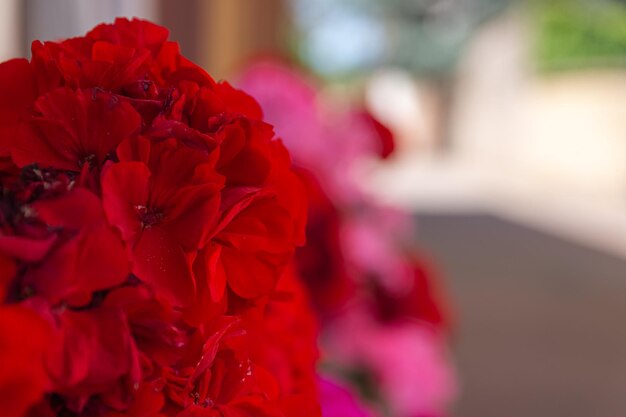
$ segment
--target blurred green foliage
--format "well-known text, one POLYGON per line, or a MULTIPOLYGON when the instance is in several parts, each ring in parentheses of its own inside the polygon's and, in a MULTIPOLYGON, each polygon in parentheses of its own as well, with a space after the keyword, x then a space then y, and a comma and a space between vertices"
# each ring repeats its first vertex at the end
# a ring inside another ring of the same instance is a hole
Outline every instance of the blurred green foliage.
POLYGON ((535 58, 539 69, 545 71, 553 71, 595 67, 605 67, 626 66, 626 2, 614 0, 535 0, 531 5, 531 14, 535 32, 535 58))

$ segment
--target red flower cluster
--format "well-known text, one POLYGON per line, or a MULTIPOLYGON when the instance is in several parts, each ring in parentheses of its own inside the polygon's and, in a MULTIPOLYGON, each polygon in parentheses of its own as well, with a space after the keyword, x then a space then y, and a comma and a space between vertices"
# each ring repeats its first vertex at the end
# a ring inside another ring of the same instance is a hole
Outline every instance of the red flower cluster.
POLYGON ((7 417, 36 416, 179 417, 319 416, 315 390, 316 328, 305 294, 290 271, 284 272, 296 246, 303 243, 306 212, 305 194, 283 145, 274 138, 273 129, 261 120, 261 109, 251 97, 223 82, 217 82, 180 54, 177 43, 167 41, 168 30, 145 21, 118 19, 115 24, 98 26, 85 36, 60 42, 33 43, 31 60, 17 59, 0 64, 0 415, 7 417))

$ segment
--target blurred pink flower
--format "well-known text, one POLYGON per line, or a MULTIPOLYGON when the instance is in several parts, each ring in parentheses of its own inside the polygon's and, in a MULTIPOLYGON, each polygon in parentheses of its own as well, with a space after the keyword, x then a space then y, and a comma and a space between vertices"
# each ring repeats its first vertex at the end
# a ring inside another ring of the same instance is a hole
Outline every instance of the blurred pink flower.
POLYGON ((330 324, 325 333, 325 355, 331 356, 344 366, 361 368, 365 365, 375 379, 393 417, 439 416, 445 414, 446 407, 454 397, 456 390, 454 373, 448 362, 441 336, 435 331, 422 324, 409 322, 382 324, 373 319, 365 309, 356 307, 330 324))
MULTIPOLYGON (((347 261, 352 267, 362 271, 369 271, 364 278, 376 280, 378 285, 392 293, 398 293, 407 292, 412 284, 412 269, 406 258, 402 246, 407 244, 413 236, 412 230, 414 226, 411 218, 402 213, 395 210, 370 204, 362 208, 357 212, 344 219, 341 230, 341 245, 347 261)), ((356 274, 357 280, 360 275, 356 274)))
POLYGON ((373 156, 386 154, 390 138, 380 139, 380 127, 371 116, 363 111, 332 106, 320 98, 317 87, 313 81, 308 79, 300 72, 276 60, 264 60, 251 65, 240 77, 239 87, 252 94, 262 106, 265 120, 274 125, 277 134, 283 141, 289 150, 295 162, 314 172, 332 199, 344 204, 362 198, 358 188, 350 174, 350 170, 356 161, 368 155, 373 156))
POLYGON ((377 417, 374 413, 366 408, 366 406, 360 403, 357 395, 348 388, 333 380, 327 377, 321 377, 319 381, 318 385, 322 410, 322 417, 377 417))
MULTIPOLYGON (((297 70, 278 61, 265 60, 251 65, 242 76, 239 84, 258 99, 268 120, 289 149, 295 162, 311 172, 316 179, 309 196, 314 203, 309 211, 308 246, 300 251, 300 267, 304 267, 313 296, 319 307, 338 303, 321 302, 331 294, 331 301, 340 300, 345 303, 323 322, 322 341, 325 361, 340 369, 363 372, 371 376, 387 415, 394 417, 442 417, 455 395, 455 378, 446 354, 445 334, 449 323, 429 267, 411 255, 410 247, 415 243, 413 218, 409 214, 378 204, 362 191, 353 170, 365 158, 386 157, 393 148, 393 136, 367 112, 332 102, 319 93, 316 84, 297 70)), ((372 416, 358 406, 351 392, 331 381, 321 381, 324 417, 372 416)))

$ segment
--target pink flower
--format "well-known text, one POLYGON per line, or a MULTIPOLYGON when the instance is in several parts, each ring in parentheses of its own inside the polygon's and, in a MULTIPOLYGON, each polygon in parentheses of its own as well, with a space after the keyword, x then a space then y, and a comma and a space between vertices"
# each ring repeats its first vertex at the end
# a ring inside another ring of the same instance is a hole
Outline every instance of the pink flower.
POLYGON ((363 309, 355 308, 334 322, 326 331, 327 348, 326 353, 344 366, 359 368, 365 365, 379 386, 381 393, 394 417, 411 417, 425 415, 444 415, 446 406, 454 396, 455 392, 454 376, 448 360, 441 336, 428 327, 414 323, 379 323, 363 309))
POLYGON ((365 405, 361 403, 357 395, 348 388, 333 380, 327 377, 320 377, 318 384, 322 409, 322 413, 323 417, 375 417, 376 415, 371 411, 367 409, 365 405))

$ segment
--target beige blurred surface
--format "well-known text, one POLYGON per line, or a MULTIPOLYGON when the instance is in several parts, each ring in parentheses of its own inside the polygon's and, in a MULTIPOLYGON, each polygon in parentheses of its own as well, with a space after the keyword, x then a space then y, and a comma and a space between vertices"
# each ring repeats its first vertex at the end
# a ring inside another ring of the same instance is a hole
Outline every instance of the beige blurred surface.
POLYGON ((626 258, 626 104, 626 70, 584 70, 545 75, 532 70, 529 57, 529 39, 523 14, 514 11, 486 24, 470 42, 462 59, 455 82, 454 99, 448 120, 451 145, 445 152, 408 152, 372 171, 364 182, 365 187, 387 202, 415 210, 462 211, 474 208, 484 209, 573 240, 626 258))

